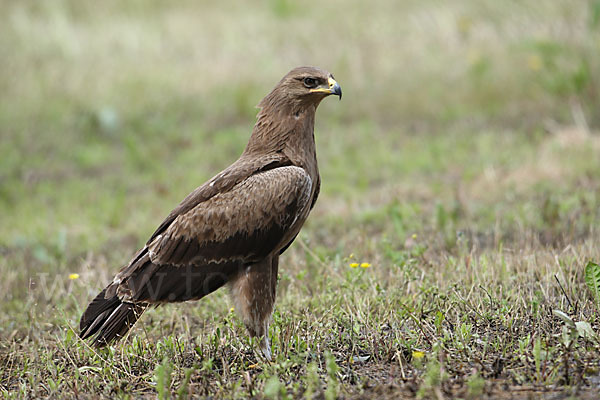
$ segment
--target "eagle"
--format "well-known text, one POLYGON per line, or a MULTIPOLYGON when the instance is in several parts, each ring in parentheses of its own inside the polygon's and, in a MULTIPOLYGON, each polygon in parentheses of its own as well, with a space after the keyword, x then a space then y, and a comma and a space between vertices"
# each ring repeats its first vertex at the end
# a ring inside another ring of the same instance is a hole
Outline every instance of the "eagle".
POLYGON ((268 329, 276 297, 279 257, 293 242, 315 204, 320 191, 320 179, 317 161, 314 131, 316 109, 324 98, 331 95, 342 97, 341 87, 330 73, 317 67, 304 66, 291 69, 258 105, 259 112, 247 146, 237 161, 189 194, 162 222, 146 243, 91 302, 80 319, 80 335, 82 339, 92 338, 94 346, 102 347, 124 336, 149 306, 167 303, 198 300, 225 285, 229 286, 234 306, 251 337, 256 337, 265 358, 271 359, 268 329))

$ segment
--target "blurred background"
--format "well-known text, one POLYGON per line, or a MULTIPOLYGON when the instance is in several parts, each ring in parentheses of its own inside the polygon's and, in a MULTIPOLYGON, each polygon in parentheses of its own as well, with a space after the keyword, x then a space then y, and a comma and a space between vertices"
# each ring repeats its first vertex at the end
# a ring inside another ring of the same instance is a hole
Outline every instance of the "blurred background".
MULTIPOLYGON (((242 387, 266 388, 268 383, 290 382, 296 397, 304 396, 304 365, 319 358, 308 349, 332 351, 345 372, 357 370, 343 380, 349 393, 362 393, 364 375, 377 384, 405 382, 412 393, 422 375, 422 359, 438 340, 450 354, 445 368, 433 363, 432 371, 454 371, 459 386, 486 371, 508 383, 497 390, 533 382, 545 388, 569 383, 567 353, 576 359, 572 375, 592 374, 590 390, 597 385, 597 344, 590 341, 582 353, 558 344, 561 326, 551 310, 573 310, 573 320, 597 322, 597 308, 585 286, 583 272, 587 260, 599 260, 600 182, 600 0, 481 0, 177 1, 1 0, 0 5, 0 365, 0 393, 36 398, 77 392, 138 397, 156 391, 155 367, 165 358, 177 363, 177 381, 184 379, 179 366, 196 362, 194 392, 234 398, 242 387), (321 195, 303 231, 282 260, 272 338, 279 363, 249 371, 254 360, 241 322, 234 317, 226 291, 219 291, 200 302, 151 310, 133 331, 132 345, 100 356, 75 339, 81 309, 148 238, 165 216, 191 191, 230 164, 241 154, 249 137, 261 98, 293 67, 309 64, 329 70, 343 87, 343 100, 327 99, 318 109, 316 125, 317 150, 322 178, 321 195), (232 368, 203 367, 214 359, 232 368), (541 353, 553 367, 539 367, 541 353), (565 362, 565 381, 558 375, 565 362), (546 381, 539 369, 552 374, 546 381)), ((321 362, 321 382, 330 368, 330 361, 321 362)))
POLYGON ((457 232, 483 245, 529 237, 544 243, 563 243, 589 236, 598 220, 600 185, 600 0, 495 1, 310 1, 272 0, 261 2, 211 1, 162 2, 158 1, 4 1, 0 2, 0 252, 5 296, 21 296, 10 289, 27 286, 34 272, 78 272, 90 257, 98 270, 115 271, 186 194, 238 158, 253 127, 257 103, 289 69, 299 65, 316 65, 331 71, 344 89, 343 101, 324 101, 317 114, 316 137, 323 181, 322 195, 302 237, 319 255, 336 257, 359 251, 377 260, 381 241, 408 246, 415 233, 432 245, 450 251, 457 246, 457 232))

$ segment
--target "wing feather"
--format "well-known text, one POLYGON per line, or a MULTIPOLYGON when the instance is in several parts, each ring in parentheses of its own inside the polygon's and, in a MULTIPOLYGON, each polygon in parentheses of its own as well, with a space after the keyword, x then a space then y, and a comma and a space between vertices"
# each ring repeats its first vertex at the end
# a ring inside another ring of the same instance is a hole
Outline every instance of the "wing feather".
POLYGON ((147 244, 150 244, 156 237, 164 232, 174 221, 177 217, 190 211, 199 204, 208 200, 217 194, 226 192, 236 185, 255 173, 285 166, 291 165, 290 161, 285 155, 278 153, 256 159, 247 159, 242 156, 239 160, 204 184, 200 186, 193 191, 174 209, 169 214, 163 221, 149 239, 147 244))
POLYGON ((206 201, 200 203, 188 211, 176 217, 166 230, 147 245, 152 263, 160 265, 196 265, 237 261, 246 263, 261 259, 273 251, 285 245, 296 233, 303 221, 298 220, 307 216, 312 186, 312 180, 303 168, 292 166, 286 166, 272 169, 254 174, 236 185, 229 191, 217 194, 206 201))

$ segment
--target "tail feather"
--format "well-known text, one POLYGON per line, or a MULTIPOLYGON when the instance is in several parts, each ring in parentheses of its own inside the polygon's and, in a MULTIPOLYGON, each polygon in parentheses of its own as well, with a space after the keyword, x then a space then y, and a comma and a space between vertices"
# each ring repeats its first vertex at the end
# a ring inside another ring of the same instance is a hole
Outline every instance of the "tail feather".
POLYGON ((213 263, 201 266, 189 266, 155 265, 148 261, 135 271, 131 271, 118 286, 111 284, 96 296, 82 315, 80 322, 80 335, 82 339, 93 338, 94 345, 101 347, 124 336, 150 304, 156 305, 171 302, 178 302, 200 299, 224 285, 245 266, 240 262, 235 262, 219 264, 213 263))
POLYGON ((95 336, 93 340, 93 344, 99 347, 105 346, 111 342, 119 339, 124 336, 127 332, 135 323, 147 306, 143 304, 137 304, 122 302, 116 295, 109 298, 105 298, 106 288, 90 303, 80 320, 80 338, 85 339, 95 336))

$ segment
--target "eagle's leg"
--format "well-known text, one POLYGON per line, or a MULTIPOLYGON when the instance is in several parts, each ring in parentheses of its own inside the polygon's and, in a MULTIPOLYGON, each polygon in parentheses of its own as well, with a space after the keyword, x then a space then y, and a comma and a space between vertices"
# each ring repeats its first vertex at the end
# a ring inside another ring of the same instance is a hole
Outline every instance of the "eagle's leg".
POLYGON ((266 359, 271 360, 271 352, 268 334, 268 329, 273 308, 276 296, 276 291, 278 267, 278 255, 264 259, 257 263, 247 266, 235 277, 231 281, 231 291, 235 308, 238 313, 241 317, 251 337, 259 337, 261 350, 266 359))

